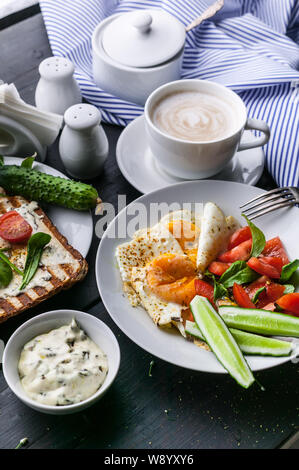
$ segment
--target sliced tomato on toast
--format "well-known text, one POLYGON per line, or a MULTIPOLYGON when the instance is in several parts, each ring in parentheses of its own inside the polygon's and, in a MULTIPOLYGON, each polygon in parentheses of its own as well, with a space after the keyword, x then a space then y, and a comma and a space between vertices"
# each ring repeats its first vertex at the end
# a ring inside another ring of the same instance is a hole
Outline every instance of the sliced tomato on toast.
POLYGON ((0 216, 0 236, 5 240, 11 243, 21 243, 27 241, 30 237, 32 232, 32 228, 30 224, 16 211, 9 211, 0 216))

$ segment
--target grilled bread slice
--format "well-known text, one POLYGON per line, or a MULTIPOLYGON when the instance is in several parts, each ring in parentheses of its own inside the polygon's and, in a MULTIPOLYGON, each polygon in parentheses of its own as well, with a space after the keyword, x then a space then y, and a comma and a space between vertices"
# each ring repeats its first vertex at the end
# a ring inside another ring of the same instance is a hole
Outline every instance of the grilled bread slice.
MULTIPOLYGON (((33 229, 33 233, 40 232, 49 233, 51 236, 51 241, 44 249, 37 272, 33 278, 23 291, 18 290, 21 284, 21 276, 13 272, 13 278, 10 284, 5 288, 0 288, 0 323, 5 321, 9 318, 16 315, 29 308, 33 307, 64 289, 70 288, 77 282, 83 279, 87 273, 88 266, 86 261, 79 252, 69 245, 67 239, 60 233, 37 203, 28 201, 20 196, 0 196, 0 215, 11 210, 15 210, 20 213, 33 229)), ((22 271, 25 264, 27 249, 27 244, 11 244, 0 238, 0 247, 13 263, 22 271)))

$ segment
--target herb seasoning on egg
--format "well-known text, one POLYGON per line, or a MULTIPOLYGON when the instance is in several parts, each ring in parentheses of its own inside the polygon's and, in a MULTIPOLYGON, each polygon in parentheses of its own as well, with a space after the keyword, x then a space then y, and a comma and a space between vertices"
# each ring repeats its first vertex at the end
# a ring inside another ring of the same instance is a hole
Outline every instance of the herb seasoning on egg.
POLYGON ((50 331, 49 333, 38 336, 27 343, 22 350, 18 366, 21 382, 25 392, 31 399, 46 405, 68 405, 80 402, 90 397, 101 387, 106 377, 108 369, 107 357, 104 353, 86 334, 73 319, 70 324, 50 331))

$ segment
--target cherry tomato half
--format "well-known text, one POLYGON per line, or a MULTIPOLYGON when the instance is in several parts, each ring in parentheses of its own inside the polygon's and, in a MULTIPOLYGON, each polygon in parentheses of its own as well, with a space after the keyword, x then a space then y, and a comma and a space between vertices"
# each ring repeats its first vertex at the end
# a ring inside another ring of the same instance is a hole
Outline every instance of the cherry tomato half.
POLYGON ((279 257, 283 260, 283 265, 290 263, 285 249, 279 237, 275 237, 267 241, 264 249, 262 253, 262 256, 271 257, 279 257))
POLYGON ((0 218, 0 236, 5 240, 11 243, 20 243, 26 241, 30 238, 32 232, 32 228, 28 222, 16 211, 10 211, 3 214, 0 218))
POLYGON ((231 263, 225 263, 218 261, 214 261, 208 266, 208 270, 212 273, 216 275, 220 276, 230 267, 231 263))
POLYGON ((236 302, 240 307, 245 308, 256 308, 255 304, 252 302, 249 296, 245 290, 242 286, 237 284, 238 283, 234 283, 233 288, 233 295, 236 302))
POLYGON ((221 254, 218 258, 219 261, 226 263, 232 263, 239 260, 248 260, 248 259, 250 255, 252 244, 252 239, 248 239, 231 249, 221 254))
POLYGON ((247 240, 252 238, 252 236, 251 231, 249 226, 246 226, 239 229, 231 235, 229 241, 228 246, 228 250, 230 250, 241 243, 247 240))
POLYGON ((194 284, 196 294, 207 298, 216 309, 216 307, 214 303, 214 288, 208 283, 204 281, 199 279, 195 279, 194 284))
POLYGON ((271 278, 275 279, 279 279, 280 277, 281 271, 281 267, 280 269, 267 261, 270 261, 265 259, 267 258, 259 258, 253 257, 248 260, 247 265, 252 269, 258 273, 262 275, 265 275, 271 278))
POLYGON ((293 313, 299 315, 299 293, 291 293, 283 296, 279 299, 276 302, 277 305, 283 309, 293 313))

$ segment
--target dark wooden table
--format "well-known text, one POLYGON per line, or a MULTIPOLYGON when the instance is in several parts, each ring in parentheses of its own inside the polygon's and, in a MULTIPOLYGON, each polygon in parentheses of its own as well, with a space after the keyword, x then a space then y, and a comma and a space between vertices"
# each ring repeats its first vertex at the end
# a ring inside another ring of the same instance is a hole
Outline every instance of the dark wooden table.
MULTIPOLYGON (((60 417, 41 414, 30 409, 20 402, 7 386, 0 370, 0 448, 14 448, 22 438, 28 437, 27 448, 44 448, 153 449, 255 449, 280 447, 284 441, 298 429, 298 366, 291 363, 257 373, 257 377, 267 390, 261 391, 257 385, 245 391, 227 375, 194 372, 171 365, 145 352, 125 336, 111 320, 100 299, 95 282, 95 258, 99 240, 95 235, 88 255, 89 273, 86 279, 74 289, 60 294, 36 308, 0 325, 0 338, 6 342, 15 329, 25 321, 39 313, 58 308, 68 308, 86 311, 106 322, 116 335, 120 345, 122 357, 119 373, 112 387, 105 397, 91 408, 78 414, 60 417), (154 363, 151 378, 148 373, 152 359, 154 363)), ((14 82, 24 100, 30 103, 34 103, 34 92, 38 79, 38 64, 51 53, 41 14, 37 13, 21 21, 18 14, 16 23, 6 20, 5 27, 0 33, 0 78, 7 82, 14 82)), ((126 194, 128 204, 141 195, 122 176, 116 163, 115 154, 116 143, 122 129, 105 125, 110 144, 110 153, 103 176, 90 182, 96 186, 103 200, 116 204, 118 194, 126 194)), ((49 148, 46 163, 63 171, 56 144, 49 148)), ((268 189, 276 186, 266 170, 257 186, 268 189)))

